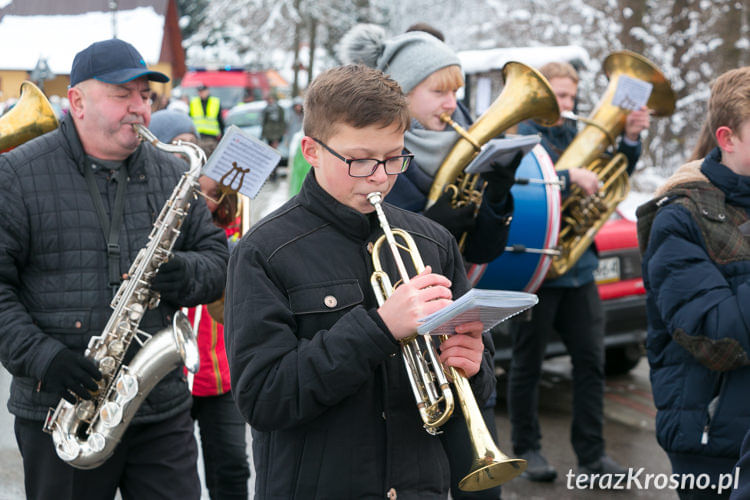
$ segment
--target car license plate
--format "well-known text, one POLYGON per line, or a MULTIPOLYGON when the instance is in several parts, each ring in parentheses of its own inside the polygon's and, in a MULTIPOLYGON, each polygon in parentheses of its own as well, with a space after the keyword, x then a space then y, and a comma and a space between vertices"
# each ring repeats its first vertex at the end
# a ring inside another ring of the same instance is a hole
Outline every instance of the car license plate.
POLYGON ((618 257, 609 257, 607 258, 601 258, 599 261, 598 266, 594 273, 595 280, 598 284, 614 282, 620 280, 620 262, 618 257))

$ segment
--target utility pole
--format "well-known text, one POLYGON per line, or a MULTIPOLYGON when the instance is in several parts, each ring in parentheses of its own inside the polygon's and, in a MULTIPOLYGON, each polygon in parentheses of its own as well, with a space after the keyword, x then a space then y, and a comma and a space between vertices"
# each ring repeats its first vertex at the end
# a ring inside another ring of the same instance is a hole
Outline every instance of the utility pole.
POLYGON ((117 39, 117 14, 118 4, 117 0, 109 0, 109 7, 111 11, 112 17, 112 37, 117 39))

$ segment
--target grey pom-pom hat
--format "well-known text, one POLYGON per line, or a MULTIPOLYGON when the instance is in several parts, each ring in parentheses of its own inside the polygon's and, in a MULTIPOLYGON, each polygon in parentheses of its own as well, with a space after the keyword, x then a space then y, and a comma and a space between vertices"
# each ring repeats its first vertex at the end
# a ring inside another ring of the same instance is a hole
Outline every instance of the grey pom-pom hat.
POLYGON ((448 66, 456 65, 460 67, 460 60, 454 51, 443 42, 431 35, 423 32, 409 32, 387 39, 383 27, 371 24, 358 24, 345 34, 338 47, 338 55, 343 63, 361 63, 381 70, 399 83, 404 94, 408 94, 422 81, 436 71, 448 66))

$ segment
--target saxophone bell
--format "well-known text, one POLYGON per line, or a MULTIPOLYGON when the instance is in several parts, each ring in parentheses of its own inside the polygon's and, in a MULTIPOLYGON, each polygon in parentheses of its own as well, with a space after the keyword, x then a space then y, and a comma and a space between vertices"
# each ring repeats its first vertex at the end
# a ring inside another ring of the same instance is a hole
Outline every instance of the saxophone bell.
POLYGON ((111 456, 130 422, 145 397, 165 375, 184 364, 191 373, 197 372, 199 364, 198 349, 195 335, 188 319, 182 312, 176 312, 171 327, 164 328, 145 342, 143 346, 127 366, 122 366, 104 403, 100 404, 98 413, 94 400, 80 400, 74 405, 63 399, 53 412, 51 408, 43 430, 52 435, 56 452, 60 458, 76 468, 87 469, 98 467, 111 456))

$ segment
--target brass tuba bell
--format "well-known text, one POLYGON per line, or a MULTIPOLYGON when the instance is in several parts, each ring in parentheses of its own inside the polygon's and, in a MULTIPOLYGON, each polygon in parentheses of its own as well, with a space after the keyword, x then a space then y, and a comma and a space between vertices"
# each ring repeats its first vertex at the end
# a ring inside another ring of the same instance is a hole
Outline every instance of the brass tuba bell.
POLYGON ((586 124, 559 158, 555 165, 556 170, 582 167, 597 172, 601 187, 599 193, 588 197, 575 185, 561 207, 561 227, 558 239, 559 255, 553 257, 547 278, 556 278, 567 272, 577 261, 591 244, 595 235, 616 209, 617 205, 627 196, 629 189, 629 179, 627 173, 627 160, 623 153, 618 153, 611 159, 603 156, 608 147, 614 146, 618 136, 623 132, 629 110, 613 105, 612 101, 621 75, 651 83, 653 88, 647 105, 655 116, 670 116, 675 110, 675 95, 668 80, 650 60, 638 54, 628 51, 619 51, 611 54, 604 60, 603 67, 610 80, 607 90, 590 117, 580 120, 586 124))
POLYGON ((55 129, 58 125, 58 121, 50 103, 38 87, 29 81, 24 81, 21 86, 21 96, 12 109, 0 117, 0 152, 6 151, 40 135, 55 129))
MULTIPOLYGON (((512 61, 505 64, 503 68, 504 88, 487 111, 466 131, 444 114, 441 119, 452 126, 459 134, 459 138, 438 169, 428 194, 427 207, 431 206, 447 190, 453 191, 452 205, 454 208, 474 202, 478 210, 481 203, 484 188, 478 174, 467 175, 462 172, 479 152, 483 144, 524 120, 533 118, 545 125, 553 125, 559 118, 559 109, 556 98, 545 77, 536 70, 519 62, 512 61)), ((459 240, 459 247, 463 249, 466 233, 459 240)))

